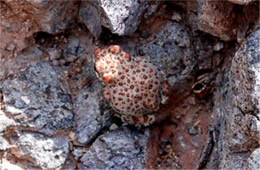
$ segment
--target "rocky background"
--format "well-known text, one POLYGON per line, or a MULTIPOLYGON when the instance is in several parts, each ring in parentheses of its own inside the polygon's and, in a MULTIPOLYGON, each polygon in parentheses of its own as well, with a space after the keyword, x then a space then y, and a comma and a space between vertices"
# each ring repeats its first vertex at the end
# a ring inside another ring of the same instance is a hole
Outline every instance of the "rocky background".
POLYGON ((181 169, 185 168, 194 169, 212 168, 231 169, 260 169, 260 47, 259 2, 254 0, 228 0, 224 1, 198 0, 189 1, 111 0, 0 0, 0 159, 0 169, 155 169, 181 169), (93 66, 93 51, 96 46, 101 47, 112 44, 118 44, 134 56, 139 55, 146 56, 166 74, 171 88, 171 95, 169 103, 156 112, 157 122, 152 126, 144 128, 122 125, 121 121, 113 115, 113 111, 104 100, 102 93, 102 83, 97 79, 93 66))

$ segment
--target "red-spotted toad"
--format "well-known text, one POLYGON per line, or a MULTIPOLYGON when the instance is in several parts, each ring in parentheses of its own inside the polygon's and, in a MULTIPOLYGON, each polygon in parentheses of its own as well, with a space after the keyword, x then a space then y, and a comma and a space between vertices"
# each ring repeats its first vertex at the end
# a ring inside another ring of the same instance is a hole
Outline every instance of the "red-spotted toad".
POLYGON ((168 82, 163 80, 165 76, 163 73, 158 71, 157 67, 148 60, 143 57, 130 57, 130 54, 122 50, 120 46, 116 45, 112 45, 105 48, 96 48, 95 51, 96 60, 95 63, 95 68, 97 72, 99 78, 103 81, 105 85, 104 92, 104 98, 109 102, 111 106, 117 113, 121 117, 122 121, 126 123, 131 124, 138 126, 142 125, 147 126, 151 124, 155 121, 155 117, 150 113, 158 110, 160 103, 165 103, 168 98, 168 82))

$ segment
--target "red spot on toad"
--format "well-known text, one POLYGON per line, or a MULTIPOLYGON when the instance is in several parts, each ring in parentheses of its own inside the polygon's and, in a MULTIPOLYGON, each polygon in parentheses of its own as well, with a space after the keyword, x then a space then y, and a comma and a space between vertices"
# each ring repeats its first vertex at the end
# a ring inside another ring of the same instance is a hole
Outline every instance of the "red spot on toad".
POLYGON ((120 46, 116 45, 112 45, 111 47, 110 45, 109 51, 114 54, 119 54, 121 51, 120 46))
POLYGON ((103 77, 105 83, 107 84, 112 82, 113 80, 113 79, 112 75, 107 75, 103 77))

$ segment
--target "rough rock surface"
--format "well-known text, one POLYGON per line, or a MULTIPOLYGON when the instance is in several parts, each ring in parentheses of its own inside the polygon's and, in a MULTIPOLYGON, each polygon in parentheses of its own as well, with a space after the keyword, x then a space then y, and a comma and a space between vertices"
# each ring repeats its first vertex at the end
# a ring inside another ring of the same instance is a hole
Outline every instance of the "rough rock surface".
POLYGON ((104 122, 108 119, 108 115, 102 109, 102 99, 103 101, 101 88, 102 88, 101 84, 97 81, 94 81, 90 87, 87 87, 81 90, 78 96, 74 105, 75 109, 76 120, 77 130, 77 141, 81 143, 89 143, 101 130, 105 125, 104 122), (97 89, 99 90, 94 90, 97 89))
POLYGON ((47 63, 41 63, 32 65, 26 70, 20 73, 14 78, 9 78, 5 80, 2 84, 3 101, 5 104, 5 111, 12 115, 17 124, 25 127, 29 127, 44 132, 48 134, 53 134, 65 128, 70 128, 74 126, 74 114, 72 110, 72 103, 70 94, 68 86, 62 79, 62 73, 56 68, 54 68, 47 63))
POLYGON ((260 169, 260 161, 259 163, 260 157, 260 148, 259 148, 255 150, 254 150, 248 159, 247 166, 248 169, 251 170, 260 169))
POLYGON ((227 41, 228 40, 236 40, 241 41, 245 35, 247 30, 250 29, 250 22, 252 25, 257 18, 259 14, 258 13, 258 9, 253 6, 238 7, 231 3, 226 1, 220 2, 207 0, 199 2, 198 7, 198 25, 199 29, 206 32, 218 37, 223 40, 227 41), (246 15, 250 13, 252 15, 246 15))
POLYGON ((0 121, 1 119, 0 133, 4 132, 8 126, 15 125, 15 121, 7 117, 1 109, 0 111, 0 121))
POLYGON ((24 41, 38 31, 44 31, 52 33, 56 33, 61 31, 65 29, 73 23, 74 23, 74 17, 76 16, 78 5, 78 3, 74 1, 57 1, 41 0, 37 1, 17 0, 10 0, 6 1, 0 1, 0 12, 1 16, 0 25, 1 25, 0 30, 1 33, 0 38, 1 43, 0 47, 0 51, 5 50, 10 51, 14 51, 18 52, 29 45, 24 41))
POLYGON ((79 15, 84 24, 85 24, 93 34, 97 36, 101 33, 101 26, 107 27, 114 33, 121 35, 128 35, 133 33, 137 28, 140 22, 140 19, 146 8, 147 1, 143 0, 139 1, 135 0, 124 0, 120 1, 114 0, 101 0, 96 2, 92 2, 84 1, 82 6, 81 6, 79 15))
POLYGON ((233 3, 242 5, 246 5, 255 1, 257 0, 228 0, 233 3))
POLYGON ((234 100, 234 104, 239 107, 245 113, 250 113, 257 115, 260 120, 260 47, 260 28, 250 35, 247 39, 240 47, 236 53, 234 58, 232 62, 231 72, 232 80, 232 87, 234 100))
POLYGON ((92 145, 88 151, 81 159, 82 164, 81 168, 86 169, 136 169, 137 167, 141 169, 145 168, 145 163, 147 155, 145 151, 148 140, 148 131, 145 131, 144 134, 139 132, 133 132, 127 128, 124 127, 117 130, 101 135, 97 139, 92 145))
POLYGON ((217 118, 219 123, 216 128, 218 129, 219 136, 217 148, 224 151, 219 153, 220 155, 220 168, 227 169, 241 169, 245 168, 245 164, 251 164, 248 166, 256 166, 252 161, 248 163, 249 154, 258 148, 260 144, 260 134, 259 103, 259 78, 260 64, 259 37, 259 29, 254 32, 241 44, 232 61, 231 69, 226 71, 223 76, 218 85, 220 88, 218 94, 219 99, 216 100, 216 108, 217 118))
POLYGON ((219 3, 216 1, 209 1, 207 0, 202 3, 200 7, 199 14, 199 21, 198 25, 201 30, 211 33, 211 34, 219 37, 224 40, 228 40, 236 38, 235 37, 235 32, 232 32, 231 27, 233 23, 229 21, 235 20, 235 16, 233 13, 233 5, 227 2, 219 3))
POLYGON ((192 39, 189 35, 189 29, 184 26, 174 22, 168 22, 158 28, 159 31, 151 38, 147 40, 145 39, 137 43, 136 50, 138 55, 142 56, 145 55, 159 67, 159 69, 164 71, 167 76, 167 80, 171 86, 176 86, 177 83, 189 77, 190 74, 193 70, 196 64, 197 64, 195 58, 194 51, 191 45, 192 39))
POLYGON ((10 146, 7 140, 0 135, 0 151, 6 150, 10 148, 10 146))
POLYGON ((44 168, 58 168, 62 167, 64 163, 67 158, 69 150, 69 145, 68 141, 64 138, 60 137, 50 138, 41 134, 31 133, 20 133, 18 139, 14 139, 13 138, 11 143, 16 146, 10 150, 17 157, 21 159, 23 159, 34 162, 36 166, 38 165, 39 167, 44 168))

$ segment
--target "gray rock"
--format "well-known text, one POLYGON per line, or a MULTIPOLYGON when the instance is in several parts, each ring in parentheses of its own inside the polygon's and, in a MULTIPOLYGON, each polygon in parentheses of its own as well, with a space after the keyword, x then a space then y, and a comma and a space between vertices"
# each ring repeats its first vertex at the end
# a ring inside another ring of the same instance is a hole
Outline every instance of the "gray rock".
POLYGON ((227 0, 233 3, 242 5, 246 5, 255 1, 258 1, 256 0, 227 0))
POLYGON ((12 125, 16 125, 15 121, 7 117, 1 109, 0 111, 0 126, 1 124, 0 129, 0 133, 4 132, 7 127, 12 125))
POLYGON ((78 160, 85 154, 86 150, 85 148, 79 147, 74 147, 73 154, 75 159, 78 160))
POLYGON ((253 151, 248 159, 247 169, 250 170, 255 170, 260 169, 260 160, 259 162, 260 158, 260 148, 256 149, 253 151))
POLYGON ((70 96, 68 84, 62 79, 62 75, 60 70, 56 68, 52 67, 46 63, 32 64, 26 71, 21 72, 14 78, 9 78, 4 81, 2 85, 3 96, 6 107, 6 111, 13 115, 14 119, 16 123, 23 126, 32 128, 48 134, 53 134, 65 128, 72 128, 74 125, 74 115, 72 111, 72 101, 70 96))
POLYGON ((96 141, 92 145, 89 150, 81 159, 83 169, 145 169, 145 163, 147 155, 146 151, 146 147, 148 140, 148 131, 145 131, 145 135, 139 132, 131 131, 128 128, 124 127, 114 131, 106 133, 98 137, 96 141))
POLYGON ((220 75, 217 80, 217 88, 215 104, 215 110, 217 118, 217 130, 220 134, 219 138, 216 144, 216 148, 218 149, 218 158, 219 164, 218 168, 223 169, 245 169, 248 157, 250 156, 250 150, 253 150, 259 146, 260 133, 259 128, 260 121, 259 120, 259 99, 260 101, 259 92, 260 92, 259 87, 260 80, 258 75, 260 70, 260 61, 259 38, 260 30, 258 29, 245 40, 235 54, 231 66, 227 66, 222 78, 220 75))
POLYGON ((256 115, 260 118, 260 47, 259 49, 260 43, 260 29, 258 29, 248 37, 246 41, 242 44, 236 53, 234 58, 232 62, 231 72, 232 80, 232 88, 234 96, 234 104, 241 109, 242 112, 246 113, 250 113, 256 115))
POLYGON ((136 55, 149 57, 159 68, 165 72, 168 78, 169 83, 173 86, 180 81, 186 79, 194 68, 196 64, 195 55, 194 57, 194 52, 191 47, 192 40, 189 34, 188 28, 180 24, 172 22, 168 22, 167 24, 163 25, 159 32, 152 38, 148 40, 144 40, 138 43, 136 47, 137 54, 136 55))
POLYGON ((0 136, 0 151, 2 151, 6 150, 10 148, 10 146, 7 140, 1 136, 1 133, 0 136))
POLYGON ((75 36, 71 36, 68 38, 68 42, 65 47, 61 55, 67 63, 74 63, 81 58, 82 58, 87 55, 86 54, 87 50, 86 52, 86 44, 88 43, 84 42, 89 40, 87 36, 86 38, 83 34, 81 38, 75 36))
POLYGON ((13 139, 12 140, 12 144, 16 146, 16 148, 12 149, 12 153, 18 158, 27 160, 44 169, 49 168, 61 168, 63 164, 66 160, 68 156, 69 150, 69 143, 67 139, 60 137, 48 138, 48 137, 41 134, 33 133, 20 133, 19 136, 17 140, 13 139))
POLYGON ((183 19, 182 18, 181 14, 175 11, 174 11, 171 17, 172 20, 178 22, 179 22, 183 19))
POLYGON ((114 0, 101 0, 97 2, 99 3, 93 2, 85 2, 81 5, 79 14, 81 19, 95 36, 99 35, 101 32, 101 25, 106 27, 110 29, 112 33, 120 35, 129 35, 136 31, 138 26, 141 21, 142 14, 143 14, 148 2, 144 0, 139 1, 135 0, 124 0, 120 1, 114 0))
POLYGON ((218 42, 214 45, 213 50, 217 52, 224 48, 224 43, 222 42, 218 42))
POLYGON ((101 13, 98 1, 82 1, 80 6, 79 13, 79 20, 86 25, 90 32, 96 37, 97 37, 101 34, 102 30, 101 24, 102 26, 101 19, 101 13))
POLYGON ((81 143, 87 143, 94 138, 97 134, 104 126, 108 117, 107 113, 105 113, 104 109, 100 108, 102 107, 103 94, 102 93, 102 86, 99 81, 94 81, 91 86, 86 87, 82 89, 78 96, 77 96, 75 104, 75 109, 77 129, 77 140, 81 143))

